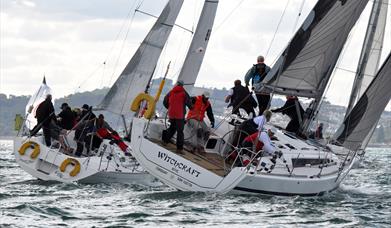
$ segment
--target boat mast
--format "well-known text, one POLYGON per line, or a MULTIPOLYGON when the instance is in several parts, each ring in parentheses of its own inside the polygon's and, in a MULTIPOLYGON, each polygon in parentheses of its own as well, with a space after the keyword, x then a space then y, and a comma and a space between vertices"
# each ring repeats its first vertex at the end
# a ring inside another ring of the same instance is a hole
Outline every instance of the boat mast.
POLYGON ((368 60, 373 56, 375 64, 374 69, 375 72, 369 72, 369 76, 373 77, 375 75, 378 68, 381 53, 383 40, 384 36, 384 28, 386 23, 387 15, 388 0, 374 0, 374 1, 367 28, 362 50, 357 68, 356 73, 348 106, 346 112, 345 116, 347 116, 351 110, 353 106, 359 98, 360 94, 365 88, 362 88, 362 84, 363 80, 367 73, 368 60), (384 7, 385 14, 381 19, 379 16, 382 10, 384 7), (377 30, 381 30, 379 36, 375 41, 377 30), (374 41, 378 43, 379 44, 374 44, 374 41), (375 53, 375 54, 371 56, 374 51, 375 53), (377 48, 376 52, 373 50, 377 48), (380 25, 380 28, 377 27, 380 25))

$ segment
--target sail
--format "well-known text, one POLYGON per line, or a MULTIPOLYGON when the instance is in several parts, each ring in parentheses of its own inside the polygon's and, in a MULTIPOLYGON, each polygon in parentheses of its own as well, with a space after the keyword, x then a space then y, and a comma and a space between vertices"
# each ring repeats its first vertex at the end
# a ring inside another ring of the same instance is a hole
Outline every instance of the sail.
POLYGON ((129 117, 130 117, 130 112, 129 107, 134 98, 140 93, 144 92, 152 76, 158 60, 165 44, 173 27, 184 0, 170 0, 165 7, 157 20, 147 35, 134 55, 121 74, 102 101, 100 105, 98 105, 98 109, 104 109, 114 113, 129 117))
POLYGON ((335 134, 334 139, 348 149, 355 151, 361 148, 363 143, 376 125, 382 113, 389 102, 391 97, 391 54, 389 54, 385 62, 377 74, 352 110, 345 119, 343 123, 335 134))
POLYGON ((305 97, 320 98, 322 95, 342 49, 352 28, 358 19, 367 4, 368 0, 320 0, 315 6, 296 33, 288 46, 267 75, 261 84, 256 86, 256 91, 274 91, 280 94, 295 95, 305 97))
POLYGON ((388 4, 388 0, 374 0, 373 6, 369 20, 365 37, 361 54, 358 65, 350 99, 347 109, 346 113, 348 114, 353 106, 360 97, 365 90, 373 79, 378 69, 379 65, 385 32, 385 27, 387 19, 388 4))
POLYGON ((196 30, 191 43, 190 47, 188 51, 183 65, 180 72, 178 79, 184 81, 185 88, 190 94, 193 87, 199 72, 205 53, 208 44, 212 29, 217 9, 218 4, 219 0, 205 0, 205 1, 196 30))
POLYGON ((39 88, 33 95, 29 100, 26 106, 25 111, 26 119, 25 126, 29 129, 31 130, 37 123, 37 121, 35 117, 36 109, 37 109, 39 104, 43 102, 48 94, 52 94, 52 90, 48 85, 47 87, 45 76, 41 85, 39 88))

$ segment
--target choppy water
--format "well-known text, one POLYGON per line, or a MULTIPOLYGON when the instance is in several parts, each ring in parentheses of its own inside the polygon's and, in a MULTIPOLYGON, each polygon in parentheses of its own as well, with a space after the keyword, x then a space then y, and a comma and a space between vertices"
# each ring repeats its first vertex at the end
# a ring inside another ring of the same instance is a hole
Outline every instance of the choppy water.
POLYGON ((340 189, 325 196, 311 198, 238 195, 226 195, 178 192, 167 187, 149 188, 135 185, 117 184, 97 184, 93 185, 77 184, 49 183, 37 180, 20 169, 14 159, 12 145, 12 141, 0 141, 0 227, 57 227, 61 226, 78 227, 144 227, 148 226, 169 227, 190 227, 194 226, 205 227, 325 227, 391 227, 391 149, 369 149, 365 159, 360 168, 353 170, 340 189))

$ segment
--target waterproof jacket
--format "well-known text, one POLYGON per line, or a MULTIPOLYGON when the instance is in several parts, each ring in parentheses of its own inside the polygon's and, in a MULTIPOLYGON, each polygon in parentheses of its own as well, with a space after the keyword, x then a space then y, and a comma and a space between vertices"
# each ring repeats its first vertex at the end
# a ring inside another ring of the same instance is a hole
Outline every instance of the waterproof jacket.
POLYGON ((187 119, 194 119, 202 122, 205 116, 205 112, 207 112, 207 115, 211 123, 214 123, 214 118, 212 109, 211 105, 209 101, 206 101, 206 104, 203 100, 203 96, 195 96, 197 97, 192 97, 193 108, 189 110, 189 112, 187 116, 187 119))
POLYGON ((250 80, 252 80, 252 85, 262 82, 265 77, 270 70, 270 67, 263 63, 257 63, 259 64, 254 64, 248 71, 245 76, 244 80, 246 85, 249 85, 250 80))
POLYGON ((164 97, 163 104, 168 110, 168 113, 169 119, 183 119, 185 118, 186 110, 186 106, 190 109, 192 106, 191 102, 190 97, 182 86, 177 85, 164 97))
POLYGON ((75 122, 75 118, 76 118, 74 114, 70 108, 71 107, 66 107, 65 109, 61 111, 58 115, 58 117, 61 117, 61 119, 58 124, 59 124, 60 127, 67 130, 71 130, 73 127, 75 122))
POLYGON ((249 88, 241 85, 236 85, 236 86, 232 88, 233 92, 230 99, 231 101, 230 105, 228 106, 233 106, 233 108, 240 107, 250 107, 254 108, 258 105, 257 104, 255 100, 250 94, 249 88))
POLYGON ((299 106, 299 110, 301 118, 302 120, 303 118, 304 111, 303 109, 299 102, 297 97, 290 97, 292 98, 288 98, 285 104, 280 108, 278 108, 271 111, 274 112, 280 112, 285 115, 288 115, 292 120, 296 120, 299 121, 299 118, 298 113, 296 107, 296 102, 297 102, 299 106))
POLYGON ((53 105, 50 99, 46 99, 41 103, 40 103, 36 111, 36 116, 38 123, 42 123, 43 126, 49 126, 52 119, 55 120, 55 113, 53 105))

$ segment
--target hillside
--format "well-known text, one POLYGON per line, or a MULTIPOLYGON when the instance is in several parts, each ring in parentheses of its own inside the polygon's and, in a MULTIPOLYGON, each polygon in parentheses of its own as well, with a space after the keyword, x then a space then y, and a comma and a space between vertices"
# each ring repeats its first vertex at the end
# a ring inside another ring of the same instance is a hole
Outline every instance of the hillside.
MULTIPOLYGON (((0 136, 11 136, 17 134, 14 130, 14 120, 16 114, 24 114, 25 110, 25 106, 28 102, 29 96, 17 96, 11 95, 7 97, 6 95, 0 93, 0 136)), ((109 88, 103 88, 85 92, 73 94, 54 100, 56 112, 58 114, 60 105, 64 102, 66 102, 72 107, 80 107, 86 103, 93 106, 97 105, 102 99, 107 92, 109 88)), ((325 135, 332 135, 341 122, 345 112, 345 107, 335 105, 325 102, 320 111, 319 122, 325 123, 325 135)), ((377 128, 370 142, 379 144, 386 143, 391 145, 391 112, 384 112, 377 128)), ((193 90, 193 94, 197 95, 208 89, 210 93, 215 115, 223 115, 227 105, 224 101, 224 98, 228 92, 227 88, 219 89, 214 88, 214 89, 195 87, 193 90)), ((275 115, 274 122, 283 126, 286 124, 289 119, 285 116, 275 115)), ((156 79, 152 81, 151 94, 155 94, 161 80, 162 79, 156 79)), ((164 96, 172 86, 172 80, 167 80, 160 101, 162 100, 164 96)), ((284 105, 284 100, 278 98, 273 100, 272 107, 278 107, 284 105)), ((157 103, 157 111, 164 112, 162 102, 157 103)))

